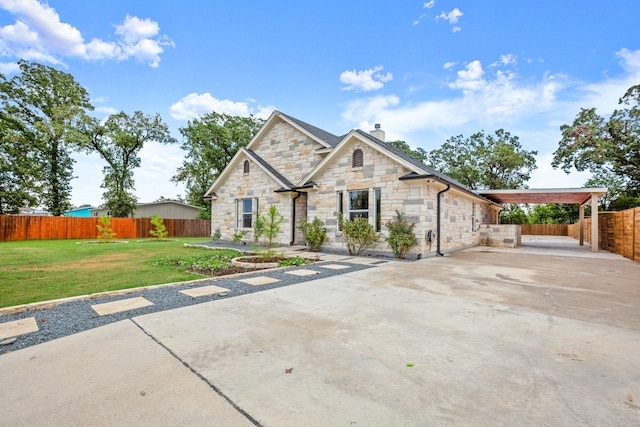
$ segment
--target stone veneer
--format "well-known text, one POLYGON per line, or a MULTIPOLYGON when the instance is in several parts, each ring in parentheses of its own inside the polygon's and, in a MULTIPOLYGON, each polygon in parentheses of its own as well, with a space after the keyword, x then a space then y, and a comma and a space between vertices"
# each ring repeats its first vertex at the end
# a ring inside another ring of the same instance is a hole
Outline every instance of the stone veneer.
MULTIPOLYGON (((370 214, 369 221, 374 226, 372 206, 374 202, 374 189, 379 188, 381 192, 381 217, 382 221, 381 242, 370 251, 390 253, 390 249, 384 239, 388 234, 388 230, 384 226, 385 222, 394 219, 398 210, 408 221, 416 224, 414 231, 418 240, 418 247, 411 252, 410 257, 419 254, 426 256, 435 254, 437 247, 435 233, 431 245, 425 239, 428 230, 437 231, 437 192, 445 188, 443 184, 422 180, 398 180, 410 170, 355 137, 354 141, 313 179, 319 189, 309 192, 308 205, 308 220, 312 221, 316 216, 326 224, 328 240, 322 248, 346 251, 346 246, 337 227, 337 192, 342 191, 345 214, 348 208, 348 191, 369 189, 370 214), (364 165, 359 168, 351 168, 352 151, 359 148, 363 151, 364 165)), ((447 252, 479 244, 478 224, 490 221, 491 214, 488 204, 479 199, 475 200, 456 189, 452 189, 442 195, 441 250, 447 252), (475 203, 476 217, 472 218, 475 203)))
MULTIPOLYGON (((296 199, 295 243, 302 244, 304 240, 298 227, 304 218, 311 222, 317 216, 327 227, 327 240, 323 246, 324 250, 347 251, 346 246, 337 227, 337 192, 343 191, 345 214, 348 207, 348 191, 368 189, 371 210, 369 222, 374 225, 373 209, 374 189, 381 189, 381 215, 382 223, 380 244, 369 252, 392 253, 384 238, 389 235, 384 223, 395 218, 397 210, 409 221, 416 224, 414 231, 419 245, 409 254, 410 258, 433 255, 437 249, 435 232, 437 228, 437 194, 445 185, 424 179, 402 181, 398 179, 411 171, 355 136, 340 151, 313 179, 316 187, 296 199), (358 148, 363 151, 363 167, 351 168, 352 152, 358 148), (433 230, 433 241, 429 244, 425 238, 429 230, 433 230)), ((250 197, 258 200, 259 213, 264 214, 273 203, 284 217, 277 243, 287 245, 291 240, 292 199, 298 194, 294 192, 274 193, 281 186, 251 160, 241 155, 233 165, 233 169, 215 192, 217 197, 212 203, 212 230, 220 229, 222 239, 231 241, 235 232, 246 231, 245 241, 252 241, 252 229, 240 230, 236 227, 236 200, 250 197), (249 174, 243 173, 243 160, 250 160, 249 174)), ((283 121, 277 121, 266 133, 263 138, 253 144, 250 148, 296 186, 325 156, 317 153, 322 146, 283 121)), ((486 202, 456 189, 452 188, 441 196, 441 252, 449 252, 480 244, 479 224, 494 222, 495 213, 486 202)))
POLYGON ((480 229, 480 244, 484 246, 501 247, 514 248, 521 245, 521 226, 516 224, 481 224, 480 229))
MULTIPOLYGON (((282 245, 288 245, 291 241, 291 228, 292 200, 296 192, 275 193, 281 186, 258 165, 246 156, 241 155, 234 164, 234 168, 221 185, 215 190, 217 197, 212 203, 212 232, 219 228, 222 240, 232 240, 234 233, 242 231, 246 233, 243 241, 252 241, 253 229, 238 229, 236 225, 236 200, 247 198, 257 199, 259 212, 254 212, 254 222, 256 213, 265 214, 271 205, 275 205, 284 219, 276 242, 282 245), (245 159, 250 161, 250 170, 248 174, 243 174, 243 166, 245 159)), ((297 184, 323 157, 315 151, 324 147, 281 120, 270 128, 264 137, 253 144, 250 148, 293 184, 297 184)), ((296 203, 296 226, 306 217, 306 195, 302 194, 296 203)), ((302 234, 296 229, 296 243, 304 244, 302 234)))

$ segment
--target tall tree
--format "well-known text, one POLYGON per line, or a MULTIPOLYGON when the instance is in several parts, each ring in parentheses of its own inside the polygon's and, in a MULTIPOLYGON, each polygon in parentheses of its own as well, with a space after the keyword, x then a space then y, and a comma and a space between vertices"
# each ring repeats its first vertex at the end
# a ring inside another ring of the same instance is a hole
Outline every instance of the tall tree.
POLYGON ((428 154, 425 150, 420 147, 416 148, 415 150, 410 147, 405 141, 399 140, 394 141, 388 141, 387 144, 390 145, 406 154, 407 154, 419 161, 424 162, 428 161, 428 154))
POLYGON ((83 136, 78 131, 79 124, 84 121, 88 111, 93 110, 86 90, 69 74, 48 66, 31 62, 19 61, 20 73, 9 80, 0 73, 0 115, 3 131, 2 144, 21 144, 20 149, 27 149, 33 153, 31 160, 38 162, 38 175, 31 175, 31 181, 21 184, 25 194, 37 194, 48 211, 55 215, 60 215, 71 207, 70 198, 73 161, 70 155, 71 150, 76 149, 83 136), (7 134, 14 136, 6 138, 7 134))
POLYGON ((432 150, 429 154, 429 161, 433 167, 445 173, 471 189, 505 189, 526 187, 526 183, 530 178, 531 171, 537 168, 535 158, 537 151, 527 151, 523 149, 517 136, 514 136, 500 128, 493 134, 485 135, 483 131, 473 134, 470 138, 465 138, 461 135, 452 137, 445 142, 440 149, 432 150))
POLYGON ((568 174, 573 167, 579 171, 589 170, 596 174, 601 174, 610 171, 627 182, 626 193, 633 196, 640 196, 640 85, 636 85, 629 88, 623 97, 619 99, 619 104, 627 107, 614 110, 608 121, 598 115, 595 108, 581 109, 571 126, 566 124, 561 126, 562 138, 558 148, 555 152, 552 164, 555 168, 560 167, 568 174))
POLYGON ((131 116, 121 112, 110 116, 104 124, 100 124, 94 119, 89 120, 86 132, 88 138, 85 147, 89 152, 97 152, 107 163, 103 170, 104 177, 101 187, 106 190, 103 194, 105 205, 111 212, 112 217, 128 217, 136 210, 137 199, 133 193, 135 188, 133 176, 135 168, 141 165, 139 153, 147 141, 154 141, 166 144, 176 142, 170 135, 167 125, 162 120, 159 114, 152 116, 145 116, 141 111, 137 111, 131 116))
POLYGON ((6 128, 4 123, 0 123, 0 214, 17 214, 21 207, 29 207, 36 206, 37 202, 38 183, 37 179, 40 171, 36 152, 32 151, 19 134, 6 128))
MULTIPOLYGON (((252 116, 246 117, 234 116, 212 112, 200 118, 189 122, 187 126, 180 129, 183 139, 181 147, 186 153, 185 159, 177 171, 176 175, 172 177, 172 181, 185 183, 187 188, 187 200, 190 204, 207 208, 203 197, 213 182, 227 165, 240 148, 245 147, 264 124, 264 120, 252 116)), ((204 215, 210 215, 210 209, 203 209, 204 215)))

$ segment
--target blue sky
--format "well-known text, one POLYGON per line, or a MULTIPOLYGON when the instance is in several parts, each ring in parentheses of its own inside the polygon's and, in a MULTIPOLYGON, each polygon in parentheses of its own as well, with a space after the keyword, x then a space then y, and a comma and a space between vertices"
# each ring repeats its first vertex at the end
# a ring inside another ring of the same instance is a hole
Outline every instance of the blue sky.
MULTIPOLYGON (((538 167, 528 185, 533 188, 582 186, 589 175, 552 170, 549 162, 560 138, 559 125, 572 122, 581 107, 596 107, 603 116, 611 113, 628 87, 640 83, 640 2, 635 0, 585 1, 530 0, 340 1, 237 1, 179 2, 156 0, 121 1, 0 0, 0 72, 11 75, 19 58, 39 61, 71 73, 89 92, 99 118, 118 111, 161 114, 177 139, 188 120, 210 111, 240 115, 253 114, 266 118, 274 108, 341 136, 354 127, 369 131, 379 122, 390 139, 403 139, 415 148, 436 149, 450 136, 503 129, 517 135, 525 149, 538 151, 538 167)), ((141 151, 142 167, 135 172, 136 194, 142 203, 186 193, 169 180, 184 157, 178 147, 150 143, 141 151)), ((76 155, 72 203, 100 205, 103 162, 96 156, 76 155)))

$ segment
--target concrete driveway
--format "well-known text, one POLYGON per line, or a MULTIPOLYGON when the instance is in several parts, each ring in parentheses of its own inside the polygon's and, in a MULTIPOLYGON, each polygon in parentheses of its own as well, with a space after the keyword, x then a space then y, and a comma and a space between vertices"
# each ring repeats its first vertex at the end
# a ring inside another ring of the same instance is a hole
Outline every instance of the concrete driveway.
POLYGON ((640 265, 610 253, 592 253, 568 240, 530 239, 526 247, 508 250, 480 247, 447 256, 414 262, 389 262, 374 268, 234 298, 143 316, 0 356, 0 425, 237 425, 294 426, 443 425, 599 425, 635 426, 640 424, 640 265))

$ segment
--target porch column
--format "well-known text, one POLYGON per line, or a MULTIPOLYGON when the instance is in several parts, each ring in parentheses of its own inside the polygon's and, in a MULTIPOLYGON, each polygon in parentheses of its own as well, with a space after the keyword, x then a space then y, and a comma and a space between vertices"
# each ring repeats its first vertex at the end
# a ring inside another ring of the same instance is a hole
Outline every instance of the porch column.
POLYGON ((579 207, 579 245, 582 246, 584 245, 584 206, 582 203, 579 207))
POLYGON ((591 248, 592 252, 597 252, 599 247, 598 230, 598 195, 592 192, 591 197, 591 248))

